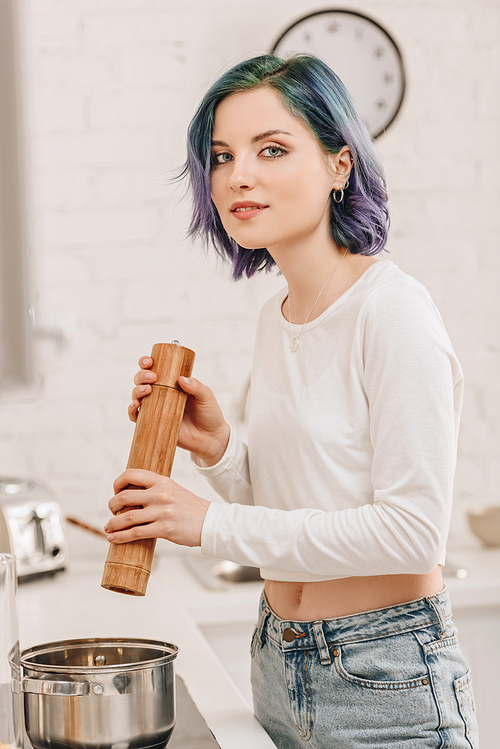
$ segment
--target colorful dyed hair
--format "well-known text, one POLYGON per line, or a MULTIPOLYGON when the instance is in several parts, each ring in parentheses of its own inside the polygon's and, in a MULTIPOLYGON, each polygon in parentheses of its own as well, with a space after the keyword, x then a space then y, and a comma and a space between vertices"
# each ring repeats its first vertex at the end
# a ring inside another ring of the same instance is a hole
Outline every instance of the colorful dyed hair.
POLYGON ((219 103, 229 95, 265 86, 275 89, 291 113, 306 123, 326 152, 332 154, 338 153, 345 144, 350 148, 354 164, 342 202, 336 203, 331 196, 330 232, 334 241, 354 254, 375 255, 385 248, 389 224, 386 187, 383 170, 374 151, 370 137, 356 110, 351 98, 341 80, 326 64, 314 56, 298 55, 286 61, 272 55, 263 55, 238 64, 222 75, 212 86, 204 97, 188 128, 187 159, 180 177, 187 176, 192 190, 193 210, 189 232, 190 236, 200 236, 207 244, 212 243, 220 256, 232 263, 234 278, 251 277, 255 272, 272 268, 274 261, 266 248, 250 250, 242 247, 227 234, 211 198, 210 175, 212 166, 211 145, 215 111, 219 103))

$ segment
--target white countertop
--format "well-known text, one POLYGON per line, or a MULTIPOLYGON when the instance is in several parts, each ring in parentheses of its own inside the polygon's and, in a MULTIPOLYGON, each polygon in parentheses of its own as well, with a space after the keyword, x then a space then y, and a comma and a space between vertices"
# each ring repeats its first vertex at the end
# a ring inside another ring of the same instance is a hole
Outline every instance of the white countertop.
MULTIPOLYGON (((197 582, 179 558, 169 557, 158 558, 151 576, 146 597, 138 598, 109 592, 100 587, 105 554, 101 560, 72 562, 70 569, 55 576, 21 584, 18 591, 18 610, 21 649, 37 644, 65 639, 107 637, 135 637, 171 642, 179 646, 180 652, 175 662, 175 670, 182 677, 194 701, 220 745, 224 749, 272 749, 274 745, 253 715, 252 711, 235 687, 198 628, 188 607, 195 601, 207 612, 218 608, 214 596, 197 582)), ((256 613, 259 587, 253 584, 245 592, 242 610, 246 614, 251 607, 256 613)), ((231 605, 238 617, 238 599, 242 597, 236 592, 231 605)), ((215 598, 228 598, 224 593, 216 593, 215 598)))
MULTIPOLYGON (((257 583, 244 583, 225 590, 209 590, 188 570, 184 556, 197 557, 198 550, 181 551, 182 556, 166 556, 173 553, 170 546, 159 546, 146 597, 138 598, 112 593, 101 588, 100 583, 107 549, 105 540, 91 537, 77 529, 69 531, 70 548, 78 547, 78 554, 73 553, 69 569, 51 578, 45 578, 19 585, 18 599, 20 639, 21 650, 36 644, 65 639, 104 637, 137 637, 172 642, 179 646, 180 652, 175 664, 176 671, 183 679, 198 708, 223 749, 272 749, 274 745, 253 715, 251 708, 239 692, 197 626, 255 621, 261 585, 257 583)), ((447 563, 466 569, 468 574, 463 579, 446 577, 454 608, 500 605, 500 549, 474 548, 450 551, 447 563)))

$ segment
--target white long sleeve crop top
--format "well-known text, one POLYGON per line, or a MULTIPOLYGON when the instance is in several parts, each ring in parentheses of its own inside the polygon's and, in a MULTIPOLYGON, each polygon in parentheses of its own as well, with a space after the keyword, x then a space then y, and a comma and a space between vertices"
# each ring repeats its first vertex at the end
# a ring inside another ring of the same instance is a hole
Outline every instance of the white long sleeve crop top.
MULTIPOLYGON (((211 503, 204 522, 201 545, 203 554, 261 568, 263 579, 301 582, 386 574, 425 574, 444 562, 450 515, 463 384, 462 373, 441 318, 426 289, 387 259, 371 265, 356 283, 320 316, 303 327, 297 352, 290 351, 290 328, 281 311, 287 288, 265 303, 259 319, 252 372, 248 449, 232 430, 227 452, 215 467, 196 466, 225 501, 211 503)), ((294 326, 293 334, 300 332, 302 326, 294 326)))

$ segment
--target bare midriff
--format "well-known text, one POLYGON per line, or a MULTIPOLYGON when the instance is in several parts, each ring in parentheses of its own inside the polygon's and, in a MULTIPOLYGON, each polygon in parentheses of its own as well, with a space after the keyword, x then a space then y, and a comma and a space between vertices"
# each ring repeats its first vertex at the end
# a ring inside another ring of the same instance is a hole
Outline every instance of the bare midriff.
POLYGON ((271 608, 281 619, 297 621, 307 621, 332 618, 354 614, 407 602, 423 597, 439 593, 443 587, 441 568, 439 564, 431 573, 420 575, 387 575, 360 577, 351 577, 334 580, 301 583, 265 580, 266 597, 271 608))

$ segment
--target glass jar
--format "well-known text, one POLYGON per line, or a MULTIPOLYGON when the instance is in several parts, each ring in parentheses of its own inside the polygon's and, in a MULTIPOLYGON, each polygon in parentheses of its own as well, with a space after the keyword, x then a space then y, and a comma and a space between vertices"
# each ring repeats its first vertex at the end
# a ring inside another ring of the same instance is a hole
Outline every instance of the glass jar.
POLYGON ((0 553, 0 744, 15 749, 22 749, 22 728, 21 695, 12 689, 13 678, 18 683, 20 674, 19 663, 19 642, 16 599, 17 585, 16 562, 15 556, 11 554, 0 553))

